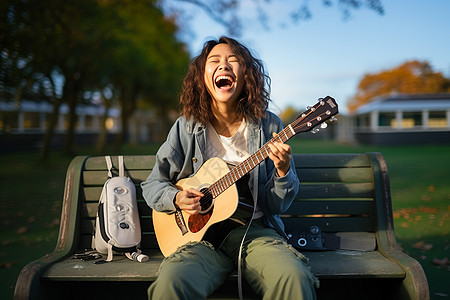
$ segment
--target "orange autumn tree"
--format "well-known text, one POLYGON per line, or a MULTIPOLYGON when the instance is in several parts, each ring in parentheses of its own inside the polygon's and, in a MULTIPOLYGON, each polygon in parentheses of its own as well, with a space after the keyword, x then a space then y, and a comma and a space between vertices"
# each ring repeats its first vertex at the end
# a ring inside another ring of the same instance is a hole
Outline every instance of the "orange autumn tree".
POLYGON ((433 70, 429 62, 413 60, 404 63, 392 69, 382 71, 378 73, 373 73, 365 74, 359 83, 356 94, 347 105, 350 112, 354 112, 359 107, 369 102, 374 97, 391 93, 409 93, 413 94, 422 93, 433 93, 450 92, 450 78, 446 78, 441 72, 437 72, 433 70))

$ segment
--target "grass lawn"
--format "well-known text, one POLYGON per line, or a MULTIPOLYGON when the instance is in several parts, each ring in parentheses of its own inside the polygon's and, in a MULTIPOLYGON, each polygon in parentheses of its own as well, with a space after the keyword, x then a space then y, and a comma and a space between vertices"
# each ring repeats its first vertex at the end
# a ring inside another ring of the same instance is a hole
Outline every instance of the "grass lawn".
MULTIPOLYGON (((449 224, 450 202, 450 146, 366 146, 344 145, 329 141, 308 140, 299 135, 290 142, 294 153, 341 153, 382 152, 387 161, 391 182, 391 191, 397 240, 402 249, 421 263, 428 277, 431 299, 450 299, 450 267, 447 259, 450 259, 449 224)), ((15 282, 20 271, 25 264, 54 250, 57 238, 66 170, 72 158, 63 156, 60 152, 53 153, 49 161, 44 164, 38 162, 36 154, 32 152, 0 154, 0 225, 0 299, 12 299, 15 282)), ((155 154, 158 146, 127 146, 122 149, 121 154, 155 154)), ((91 155, 94 151, 90 148, 83 148, 78 151, 80 155, 91 155)))

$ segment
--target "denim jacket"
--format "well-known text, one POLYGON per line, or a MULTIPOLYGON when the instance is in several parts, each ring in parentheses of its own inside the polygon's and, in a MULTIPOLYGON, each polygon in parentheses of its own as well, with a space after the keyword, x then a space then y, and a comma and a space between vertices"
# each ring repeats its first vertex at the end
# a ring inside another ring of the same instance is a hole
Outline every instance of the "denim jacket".
MULTIPOLYGON (((174 185, 178 180, 194 175, 204 162, 204 156, 206 144, 206 127, 192 119, 188 121, 185 117, 179 117, 172 127, 166 140, 157 152, 155 166, 145 182, 141 184, 144 198, 149 206, 156 211, 170 213, 175 211, 173 200, 178 190, 174 185)), ((299 190, 299 181, 296 173, 293 159, 291 159, 291 169, 284 177, 280 177, 276 174, 273 162, 268 157, 253 169, 254 187, 253 196, 257 198, 258 204, 264 213, 264 221, 266 225, 274 228, 285 237, 284 228, 280 215, 288 209, 299 190)), ((248 121, 248 147, 249 153, 254 153, 272 138, 272 132, 280 132, 283 128, 281 120, 274 114, 266 111, 266 117, 261 119, 258 123, 248 121)))

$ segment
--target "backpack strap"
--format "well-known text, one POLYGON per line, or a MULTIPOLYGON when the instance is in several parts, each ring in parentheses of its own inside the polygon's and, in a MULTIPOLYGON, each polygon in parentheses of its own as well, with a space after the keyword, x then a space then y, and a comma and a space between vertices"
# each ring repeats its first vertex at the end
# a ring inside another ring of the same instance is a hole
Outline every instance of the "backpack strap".
POLYGON ((105 160, 107 165, 108 171, 108 177, 111 178, 113 177, 112 172, 112 166, 113 168, 111 156, 105 156, 105 160))
POLYGON ((108 243, 107 242, 108 255, 106 261, 111 262, 113 259, 113 251, 112 246, 113 248, 112 244, 108 243))
POLYGON ((139 262, 146 262, 150 259, 149 258, 147 255, 143 254, 141 250, 139 249, 136 250, 138 251, 131 253, 129 252, 125 253, 125 256, 131 260, 139 262))
POLYGON ((119 175, 120 177, 124 177, 125 176, 124 173, 125 173, 124 170, 124 160, 123 156, 118 156, 119 164, 119 175))

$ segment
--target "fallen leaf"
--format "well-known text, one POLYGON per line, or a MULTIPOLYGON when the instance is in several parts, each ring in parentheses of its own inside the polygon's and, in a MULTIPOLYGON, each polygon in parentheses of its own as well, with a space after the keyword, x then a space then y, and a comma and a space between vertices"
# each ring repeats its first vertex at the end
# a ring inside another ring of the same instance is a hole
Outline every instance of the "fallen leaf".
POLYGON ((420 206, 420 211, 424 212, 425 213, 437 213, 438 209, 437 211, 437 208, 428 207, 422 206, 420 206))
POLYGON ((411 246, 416 249, 420 249, 426 251, 427 251, 433 248, 433 245, 432 244, 428 244, 423 241, 420 241, 415 243, 411 246))
POLYGON ((29 229, 25 226, 21 226, 23 227, 19 227, 16 231, 17 234, 23 234, 27 232, 28 230, 29 229))
POLYGON ((439 266, 445 267, 450 266, 450 261, 446 258, 443 259, 433 258, 432 263, 439 266))
POLYGON ((60 220, 59 218, 55 218, 49 225, 48 223, 48 227, 51 228, 58 227, 60 224, 60 220))
POLYGON ((0 263, 0 269, 5 268, 10 268, 16 264, 15 262, 2 262, 4 263, 0 263))
POLYGON ((431 197, 427 195, 422 195, 421 198, 422 200, 427 202, 431 201, 431 197))

